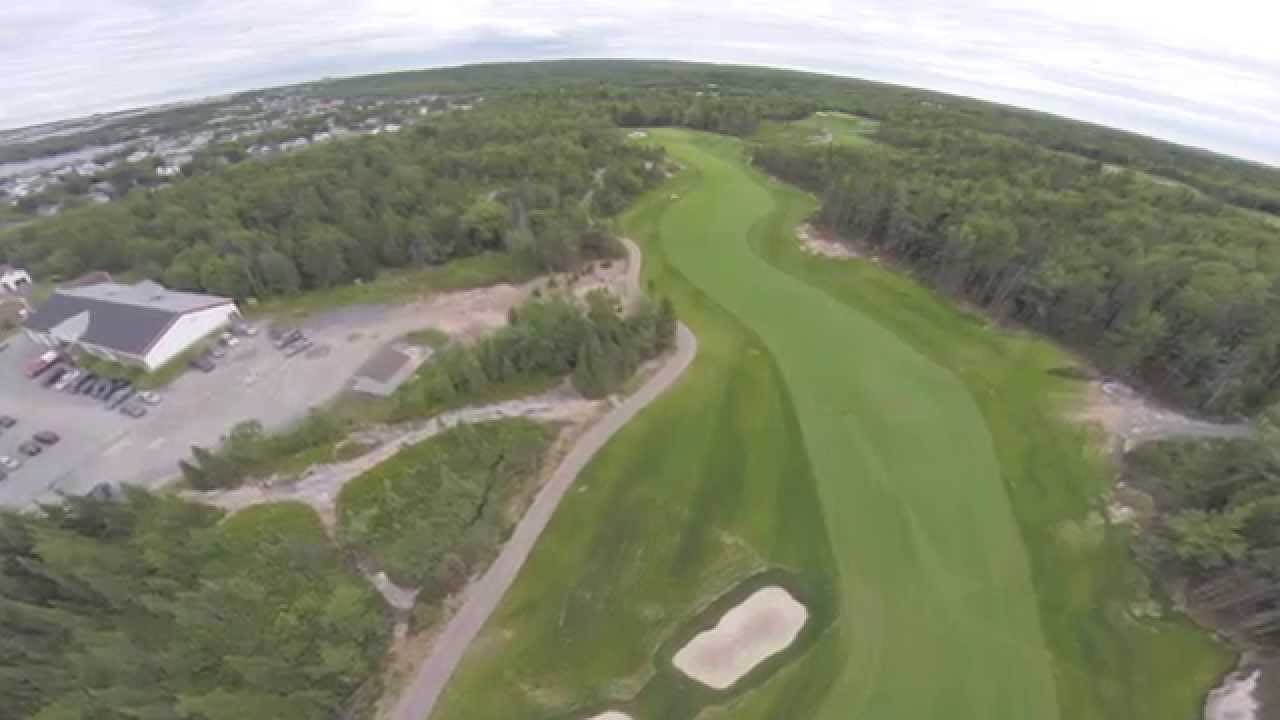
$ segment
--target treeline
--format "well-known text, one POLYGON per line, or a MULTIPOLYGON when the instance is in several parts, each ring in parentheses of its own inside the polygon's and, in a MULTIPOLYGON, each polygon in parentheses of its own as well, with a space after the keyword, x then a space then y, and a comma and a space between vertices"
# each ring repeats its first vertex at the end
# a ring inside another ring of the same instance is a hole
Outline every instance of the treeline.
POLYGON ((1269 649, 1280 649, 1280 439, 1273 430, 1253 438, 1223 441, 1172 441, 1142 445, 1127 456, 1126 485, 1150 496, 1151 504, 1135 544, 1141 557, 1182 596, 1192 611, 1240 644, 1269 649))
POLYGON ((1049 334, 1088 354, 1103 370, 1133 379, 1174 401, 1220 416, 1254 411, 1275 401, 1280 383, 1280 299, 1276 292, 1280 255, 1275 228, 1211 198, 997 135, 965 130, 881 125, 877 137, 884 143, 864 148, 813 147, 800 144, 775 144, 757 148, 754 161, 765 170, 819 192, 821 199, 817 220, 850 241, 903 261, 930 284, 980 305, 1000 319, 1013 320, 1049 334))
POLYGON ((284 295, 374 277, 381 268, 418 267, 485 252, 517 249, 539 266, 562 269, 601 246, 599 218, 617 212, 630 198, 662 179, 661 150, 626 141, 601 108, 543 100, 494 102, 472 112, 445 115, 401 133, 339 142, 263 162, 246 162, 157 191, 132 193, 119 203, 70 211, 50 220, 29 224, 0 237, 0 256, 28 267, 41 278, 66 279, 93 269, 152 277, 171 287, 242 298, 284 295))
POLYGON ((586 397, 599 398, 618 390, 643 362, 674 346, 677 322, 672 303, 665 299, 659 303, 644 301, 626 315, 614 297, 603 291, 588 293, 585 309, 571 299, 556 294, 533 300, 512 313, 509 325, 476 345, 447 348, 412 380, 395 392, 392 420, 404 420, 433 415, 442 409, 484 397, 503 388, 570 376, 578 390, 586 397))
POLYGON ((251 420, 236 424, 215 449, 193 446, 191 458, 178 462, 185 483, 195 490, 208 491, 238 486, 251 477, 265 473, 283 459, 323 447, 333 447, 347 436, 352 427, 345 419, 328 409, 313 410, 301 421, 286 431, 277 433, 267 433, 259 421, 251 420))
POLYGON ((211 720, 309 720, 347 716, 377 697, 376 675, 390 632, 379 598, 343 561, 326 537, 315 514, 301 505, 271 505, 247 510, 220 524, 221 511, 129 488, 118 499, 74 499, 40 514, 0 513, 0 717, 38 720, 172 718, 211 720))

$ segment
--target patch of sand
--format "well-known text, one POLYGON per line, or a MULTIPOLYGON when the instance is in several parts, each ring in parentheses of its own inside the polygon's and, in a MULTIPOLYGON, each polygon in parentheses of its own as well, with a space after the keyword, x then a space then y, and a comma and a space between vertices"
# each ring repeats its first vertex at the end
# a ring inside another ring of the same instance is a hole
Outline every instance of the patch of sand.
POLYGON ((829 238, 809 224, 805 223, 797 226, 795 232, 803 250, 810 254, 830 258, 846 260, 860 257, 859 253, 846 245, 829 238))
POLYGON ((672 663, 686 675, 710 687, 721 690, 728 688, 769 657, 784 650, 794 642, 807 620, 808 610, 782 587, 769 586, 760 589, 723 615, 715 627, 698 634, 676 653, 672 663))
POLYGON ((616 711, 608 711, 588 718, 588 720, 632 720, 630 716, 624 713, 616 711))
POLYGON ((1258 716, 1260 704, 1255 695, 1260 672, 1256 669, 1248 673, 1234 672, 1228 675, 1220 686, 1210 691, 1205 705, 1204 714, 1205 720, 1255 720, 1258 716))

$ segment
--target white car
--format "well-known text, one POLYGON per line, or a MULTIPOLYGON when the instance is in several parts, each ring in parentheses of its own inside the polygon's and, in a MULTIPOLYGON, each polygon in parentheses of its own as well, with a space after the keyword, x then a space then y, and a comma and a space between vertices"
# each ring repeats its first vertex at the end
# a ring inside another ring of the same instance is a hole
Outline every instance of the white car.
POLYGON ((0 456, 0 466, 9 471, 13 471, 18 469, 22 466, 22 462, 20 459, 8 456, 0 456))
POLYGON ((58 391, 63 391, 80 377, 84 374, 79 369, 71 369, 62 376, 55 384, 52 388, 58 391))
POLYGON ((137 394, 137 399, 149 405, 156 405, 160 403, 161 399, 160 395, 151 391, 144 391, 137 394))

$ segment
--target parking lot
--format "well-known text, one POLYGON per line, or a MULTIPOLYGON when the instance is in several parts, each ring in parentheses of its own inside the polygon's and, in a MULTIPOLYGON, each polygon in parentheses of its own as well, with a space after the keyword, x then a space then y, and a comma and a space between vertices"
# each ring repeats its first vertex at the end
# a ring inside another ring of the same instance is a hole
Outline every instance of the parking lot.
POLYGON ((351 307, 318 316, 300 325, 316 346, 291 358, 274 348, 266 332, 244 339, 219 360, 213 372, 189 371, 161 391, 162 401, 139 419, 129 418, 86 396, 54 391, 25 376, 24 368, 45 349, 22 336, 12 338, 8 349, 0 353, 0 414, 16 417, 19 424, 0 433, 0 455, 19 457, 18 446, 38 431, 50 430, 62 439, 35 458, 23 458, 25 464, 0 483, 0 506, 23 507, 35 501, 55 499, 57 492, 84 494, 100 483, 160 486, 178 477, 177 461, 189 455, 192 444, 212 448, 235 423, 255 418, 268 428, 279 428, 302 417, 309 409, 329 401, 348 386, 353 375, 373 355, 395 339, 415 330, 433 327, 455 336, 471 336, 505 324, 506 312, 528 296, 528 287, 501 286, 441 295, 411 305, 351 307))

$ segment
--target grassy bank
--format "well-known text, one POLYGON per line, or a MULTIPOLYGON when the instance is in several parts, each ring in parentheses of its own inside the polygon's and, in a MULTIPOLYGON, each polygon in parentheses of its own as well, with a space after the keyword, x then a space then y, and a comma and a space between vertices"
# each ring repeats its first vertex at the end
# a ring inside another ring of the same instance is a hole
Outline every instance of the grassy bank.
POLYGON ((372 560, 399 584, 423 588, 426 597, 441 596, 456 589, 475 567, 488 559, 514 523, 505 513, 513 498, 537 479, 539 468, 556 431, 553 427, 518 419, 471 425, 462 425, 397 453, 394 457, 346 484, 337 500, 341 540, 372 560))

